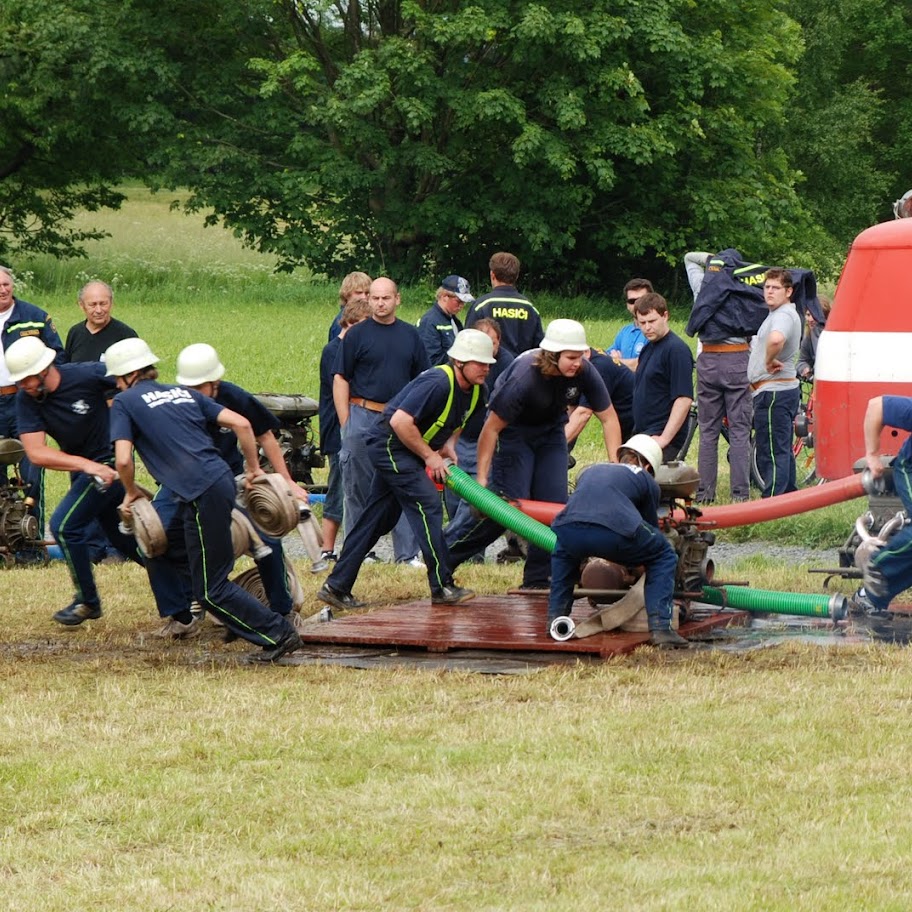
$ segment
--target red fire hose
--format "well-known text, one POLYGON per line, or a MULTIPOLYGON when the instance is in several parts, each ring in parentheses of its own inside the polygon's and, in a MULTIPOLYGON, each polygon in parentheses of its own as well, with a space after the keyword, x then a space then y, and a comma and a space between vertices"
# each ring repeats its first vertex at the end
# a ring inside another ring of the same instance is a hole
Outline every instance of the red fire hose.
MULTIPOLYGON (((787 494, 760 500, 705 508, 697 519, 697 527, 706 530, 728 528, 769 521, 814 510, 863 496, 866 492, 862 474, 856 474, 845 478, 787 494)), ((563 509, 564 505, 523 499, 515 501, 517 508, 545 525, 550 525, 555 516, 563 509)), ((675 510, 671 518, 674 523, 688 520, 683 510, 675 510)))

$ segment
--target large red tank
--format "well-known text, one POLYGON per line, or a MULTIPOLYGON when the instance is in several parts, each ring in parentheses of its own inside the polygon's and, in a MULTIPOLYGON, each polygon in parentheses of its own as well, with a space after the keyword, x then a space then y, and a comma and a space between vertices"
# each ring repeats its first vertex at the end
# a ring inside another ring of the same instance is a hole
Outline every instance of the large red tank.
MULTIPOLYGON (((815 408, 814 447, 818 477, 835 479, 851 474, 853 464, 864 455, 863 420, 868 400, 882 394, 912 395, 912 218, 875 225, 859 234, 851 246, 836 292, 832 310, 818 344, 815 366, 815 408)), ((882 454, 895 454, 907 434, 887 428, 882 437, 882 454)))

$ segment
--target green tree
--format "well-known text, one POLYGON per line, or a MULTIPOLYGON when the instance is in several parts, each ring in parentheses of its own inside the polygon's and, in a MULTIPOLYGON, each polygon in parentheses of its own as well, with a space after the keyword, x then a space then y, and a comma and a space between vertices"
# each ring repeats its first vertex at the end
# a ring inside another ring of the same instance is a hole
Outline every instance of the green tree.
POLYGON ((410 278, 444 269, 482 269, 492 248, 515 249, 531 272, 550 282, 594 283, 647 258, 673 262, 692 242, 721 247, 739 243, 765 256, 787 247, 808 228, 785 151, 766 142, 769 128, 781 122, 800 43, 796 25, 768 0, 737 6, 717 0, 598 0, 586 6, 564 0, 543 3, 526 0, 390 0, 362 3, 351 0, 277 0, 256 28, 237 35, 234 51, 183 108, 179 135, 153 158, 162 186, 191 186, 193 207, 209 207, 249 243, 278 255, 287 269, 304 262, 333 276, 356 267, 410 278), (262 36, 264 47, 242 72, 237 63, 262 36))
POLYGON ((901 173, 912 152, 903 118, 910 110, 908 41, 912 36, 908 7, 886 3, 881 0, 789 0, 785 8, 801 25, 807 49, 796 70, 796 87, 784 132, 776 138, 788 149, 791 160, 804 176, 800 193, 817 224, 824 226, 834 248, 841 252, 860 230, 890 216, 891 193, 903 183, 901 173))

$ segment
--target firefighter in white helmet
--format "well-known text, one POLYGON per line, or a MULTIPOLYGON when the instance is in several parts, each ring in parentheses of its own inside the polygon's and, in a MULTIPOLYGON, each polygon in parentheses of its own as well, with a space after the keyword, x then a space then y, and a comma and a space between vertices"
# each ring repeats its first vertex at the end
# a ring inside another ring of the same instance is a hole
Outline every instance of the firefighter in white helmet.
POLYGON ((105 365, 93 362, 55 365, 56 352, 36 337, 24 337, 11 344, 6 353, 6 363, 13 381, 20 387, 16 399, 19 436, 28 457, 34 466, 69 472, 72 485, 51 516, 51 532, 61 549, 76 590, 72 603, 54 614, 54 620, 66 626, 75 626, 102 616, 101 602, 92 571, 91 549, 96 519, 113 546, 127 557, 140 562, 134 539, 119 532, 117 507, 125 494, 113 466, 114 456, 110 438, 107 395, 114 387, 113 380, 105 376, 105 365), (57 442, 59 450, 47 445, 48 435, 57 442))
POLYGON ((662 449, 650 435, 638 434, 629 439, 619 450, 619 464, 597 464, 582 472, 566 506, 551 524, 558 540, 552 556, 552 579, 548 611, 548 631, 556 618, 570 615, 574 588, 579 576, 581 563, 589 557, 600 557, 628 567, 645 566, 645 601, 652 644, 662 648, 685 648, 690 644, 672 628, 673 598, 677 557, 672 545, 659 529, 657 512, 661 491, 653 476, 662 462, 662 449))

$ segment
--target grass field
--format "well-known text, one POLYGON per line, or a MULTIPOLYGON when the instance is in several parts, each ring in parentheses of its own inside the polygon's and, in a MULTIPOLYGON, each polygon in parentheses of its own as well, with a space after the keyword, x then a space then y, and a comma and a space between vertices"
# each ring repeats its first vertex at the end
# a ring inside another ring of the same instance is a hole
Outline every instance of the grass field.
MULTIPOLYGON (((255 668, 243 665, 244 644, 223 645, 213 626, 198 640, 163 644, 149 635, 156 625, 149 588, 139 567, 98 567, 105 617, 70 631, 49 618, 71 596, 65 568, 59 565, 0 573, 0 870, 6 908, 38 911, 88 909, 146 912, 170 910, 667 910, 901 910, 912 903, 912 825, 906 816, 912 748, 910 651, 892 646, 827 648, 791 645, 736 655, 711 650, 673 657, 648 649, 616 662, 553 668, 523 676, 486 676, 395 667, 366 671, 322 664, 255 668)), ((74 290, 90 275, 117 281, 115 313, 151 341, 169 378, 178 349, 197 340, 217 345, 233 380, 252 388, 316 394, 316 360, 336 304, 334 289, 303 276, 273 277, 268 261, 239 249, 230 238, 168 211, 166 201, 136 193, 122 213, 105 217, 114 237, 97 245, 87 263, 13 263, 26 280, 21 295, 51 310, 63 328, 78 320, 74 290)), ((856 504, 742 533, 835 546, 846 536, 856 504)), ((377 603, 424 595, 423 574, 374 565, 363 570, 357 589, 377 603)), ((774 566, 760 558, 724 569, 767 588, 814 588, 803 568, 774 566)), ((483 592, 500 592, 519 578, 516 568, 483 566, 460 571, 460 581, 483 592)), ((596 341, 609 340, 624 318, 618 305, 607 320, 585 319, 596 341)), ((545 316, 582 316, 599 302, 545 302, 545 316)), ((430 302, 430 290, 405 290, 403 316, 416 317, 430 302)), ((300 572, 314 611, 316 583, 302 564, 300 572)), ((580 452, 598 458, 593 436, 580 452)))

